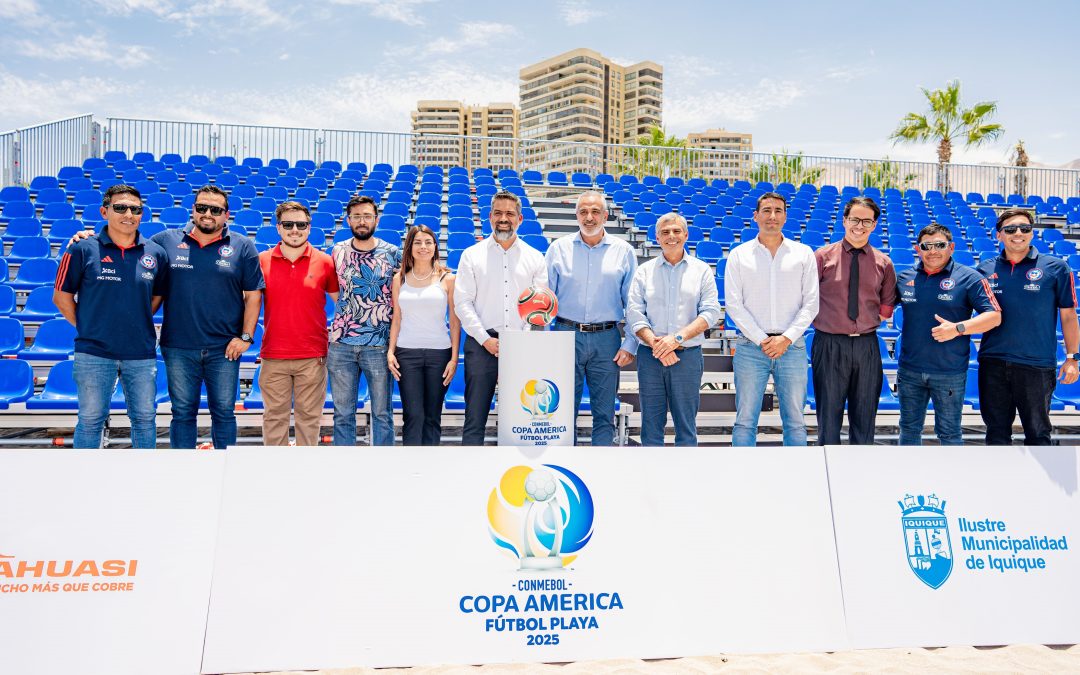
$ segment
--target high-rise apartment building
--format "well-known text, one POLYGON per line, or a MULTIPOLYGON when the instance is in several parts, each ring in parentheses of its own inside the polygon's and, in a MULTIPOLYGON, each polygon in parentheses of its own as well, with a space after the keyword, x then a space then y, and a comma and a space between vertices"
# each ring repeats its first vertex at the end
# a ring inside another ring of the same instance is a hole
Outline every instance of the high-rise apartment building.
POLYGON ((663 69, 659 64, 646 61, 623 67, 591 49, 577 49, 520 69, 520 124, 524 168, 540 170, 580 171, 593 174, 614 169, 619 153, 609 145, 632 143, 652 125, 662 125, 663 69))
POLYGON ((752 134, 727 131, 723 129, 710 129, 703 132, 687 134, 687 143, 690 148, 700 151, 692 163, 694 175, 707 179, 746 180, 752 168, 752 134))
POLYGON ((515 140, 518 135, 518 108, 511 103, 492 103, 486 106, 467 106, 459 101, 435 100, 420 100, 411 115, 413 137, 410 146, 412 163, 418 166, 464 166, 468 168, 483 166, 496 170, 515 167, 515 140))

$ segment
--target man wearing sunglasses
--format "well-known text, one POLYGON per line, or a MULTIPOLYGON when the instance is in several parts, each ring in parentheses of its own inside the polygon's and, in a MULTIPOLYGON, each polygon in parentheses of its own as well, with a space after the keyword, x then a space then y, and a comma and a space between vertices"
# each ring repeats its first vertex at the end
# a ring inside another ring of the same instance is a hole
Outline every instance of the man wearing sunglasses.
POLYGON ((161 344, 166 365, 173 420, 170 426, 170 443, 173 448, 194 448, 197 440, 197 416, 202 386, 205 382, 214 448, 222 449, 236 442, 237 430, 234 410, 239 376, 239 358, 251 345, 259 314, 264 283, 255 246, 245 235, 230 232, 226 224, 229 216, 227 194, 217 186, 207 185, 196 191, 191 224, 185 228, 171 229, 154 236, 154 240, 165 248, 170 260, 170 275, 165 297, 161 344))
POLYGON ((73 372, 79 403, 78 418, 73 443, 74 448, 99 448, 118 376, 121 381, 131 426, 131 443, 134 448, 156 448, 156 335, 152 316, 161 302, 169 271, 166 253, 162 247, 140 235, 138 229, 143 209, 140 192, 128 185, 115 185, 106 190, 100 212, 106 223, 97 236, 71 244, 63 255, 56 278, 53 300, 65 318, 77 328, 73 372))
POLYGON ((264 444, 270 446, 288 446, 290 410, 295 412, 296 445, 307 447, 318 445, 320 422, 326 389, 327 322, 325 308, 327 294, 336 301, 338 292, 338 279, 330 256, 309 243, 310 211, 300 202, 286 201, 277 207, 275 215, 281 242, 272 249, 259 254, 259 261, 265 281, 264 336, 260 354, 262 359, 259 380, 264 402, 263 427, 264 444))
POLYGON ((986 427, 986 445, 1012 445, 1012 423, 1018 411, 1024 434, 1024 446, 1052 445, 1049 408, 1057 380, 1072 385, 1079 377, 1080 326, 1077 319, 1077 302, 1073 276, 1065 260, 1038 252, 1031 244, 1034 235, 1032 214, 1029 210, 1014 208, 1000 212, 997 221, 997 237, 1004 249, 996 258, 983 260, 977 269, 987 280, 1002 309, 1002 326, 984 336, 979 349, 979 388, 980 412, 986 427), (1058 370, 1056 326, 1060 318, 1067 358, 1058 370))
POLYGON ((1001 323, 1001 312, 987 281, 974 269, 955 262, 951 257, 955 247, 950 230, 943 225, 931 224, 920 230, 915 248, 920 260, 914 267, 899 274, 897 278, 897 292, 903 308, 903 322, 897 379, 900 408, 900 446, 921 445, 928 402, 933 401, 935 433, 941 445, 962 445, 961 421, 970 351, 970 334, 989 331, 1001 323))

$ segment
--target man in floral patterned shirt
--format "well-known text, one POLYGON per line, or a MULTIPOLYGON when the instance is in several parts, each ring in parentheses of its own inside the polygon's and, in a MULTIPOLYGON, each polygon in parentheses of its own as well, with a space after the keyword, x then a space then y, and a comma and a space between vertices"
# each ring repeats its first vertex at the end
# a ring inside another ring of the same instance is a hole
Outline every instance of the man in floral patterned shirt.
POLYGON ((396 269, 400 266, 401 254, 398 248, 373 236, 378 220, 378 206, 369 196, 351 198, 345 210, 345 223, 353 234, 352 239, 338 243, 333 249, 332 256, 339 280, 340 292, 330 330, 327 363, 334 407, 333 445, 356 445, 356 414, 359 378, 362 373, 369 386, 372 411, 372 445, 389 446, 394 445, 394 426, 391 400, 392 382, 387 363, 387 352, 392 311, 391 282, 396 269))

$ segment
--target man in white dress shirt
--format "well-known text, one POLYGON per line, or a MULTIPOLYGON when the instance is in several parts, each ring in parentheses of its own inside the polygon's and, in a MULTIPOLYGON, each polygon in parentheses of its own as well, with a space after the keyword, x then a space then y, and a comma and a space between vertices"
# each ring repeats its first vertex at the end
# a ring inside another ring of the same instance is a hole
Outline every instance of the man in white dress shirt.
POLYGON ((523 330, 525 326, 518 313, 517 298, 527 287, 547 285, 547 269, 543 254, 516 237, 516 231, 523 219, 519 197, 504 190, 493 197, 490 214, 492 235, 464 251, 459 262, 454 296, 456 312, 467 335, 464 347, 465 361, 465 418, 462 436, 462 445, 484 445, 486 425, 498 378, 499 333, 508 330, 523 330))
POLYGON ((753 217, 760 231, 757 237, 734 248, 729 255, 725 278, 727 315, 740 330, 734 357, 734 373, 737 413, 732 436, 732 446, 755 446, 761 405, 768 379, 772 376, 782 419, 784 445, 806 445, 807 438, 803 412, 806 400, 808 365, 804 333, 817 315, 819 302, 818 270, 813 251, 807 246, 784 237, 782 229, 786 221, 786 201, 781 194, 770 192, 759 197, 753 217))

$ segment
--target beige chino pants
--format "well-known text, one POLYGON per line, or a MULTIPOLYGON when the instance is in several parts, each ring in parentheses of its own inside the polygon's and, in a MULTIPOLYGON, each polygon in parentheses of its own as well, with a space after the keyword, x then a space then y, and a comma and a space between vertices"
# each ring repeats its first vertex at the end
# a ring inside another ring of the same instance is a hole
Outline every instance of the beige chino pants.
POLYGON ((296 441, 297 447, 317 446, 319 442, 320 421, 326 394, 327 374, 325 357, 304 359, 266 359, 262 361, 259 382, 264 402, 263 427, 264 445, 269 446, 287 446, 289 442, 290 414, 294 404, 296 441))

